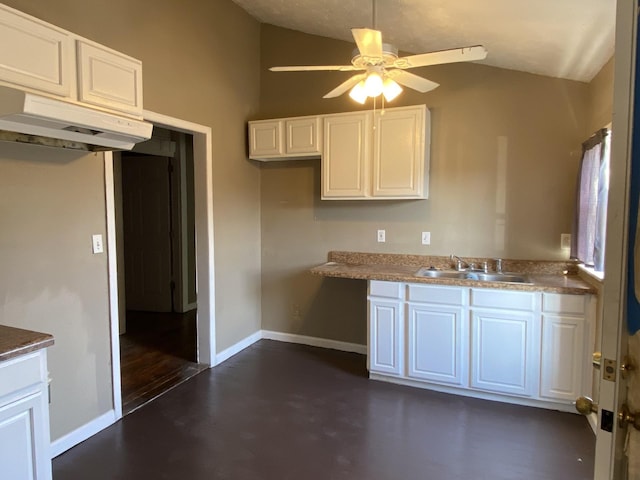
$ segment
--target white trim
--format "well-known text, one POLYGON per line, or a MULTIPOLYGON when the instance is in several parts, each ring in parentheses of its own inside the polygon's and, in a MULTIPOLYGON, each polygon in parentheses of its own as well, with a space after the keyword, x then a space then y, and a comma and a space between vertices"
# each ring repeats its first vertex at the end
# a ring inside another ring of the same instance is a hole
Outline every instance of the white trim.
POLYGON ((262 338, 262 331, 258 331, 250 335, 228 348, 224 350, 216 355, 216 365, 218 365, 250 346, 262 338))
POLYGON ((197 302, 193 302, 195 303, 189 303, 184 306, 184 312, 187 312, 193 310, 197 308, 197 302))
POLYGON ((369 373, 369 379, 379 381, 418 388, 428 390, 455 395, 494 401, 506 403, 555 410, 578 415, 573 404, 552 401, 542 400, 526 397, 513 396, 493 393, 470 389, 465 389, 458 387, 441 385, 412 379, 396 377, 375 373, 369 373))
POLYGON ((104 160, 105 193, 106 215, 106 223, 108 275, 109 304, 110 314, 111 356, 112 380, 112 393, 115 416, 117 420, 122 417, 121 376, 120 361, 120 349, 119 336, 120 332, 117 259, 116 250, 116 230, 113 163, 113 152, 105 152, 104 160))
POLYGON ((51 453, 51 458, 54 458, 113 424, 117 421, 115 410, 111 410, 106 413, 94 419, 51 443, 50 451, 51 453))
MULTIPOLYGON (((216 344, 215 339, 215 311, 213 209, 212 133, 209 127, 144 110, 144 118, 153 124, 193 135, 195 209, 196 221, 196 266, 198 303, 197 322, 198 362, 209 365, 215 365, 216 344)), ((122 418, 122 403, 121 396, 119 326, 118 304, 116 228, 113 170, 113 154, 107 151, 104 155, 105 173, 105 199, 107 238, 109 293, 112 376, 113 413, 115 420, 122 418)))
POLYGON ((587 275, 592 278, 596 281, 600 283, 604 282, 605 274, 606 273, 597 271, 592 267, 588 267, 582 264, 578 264, 578 269, 586 275, 587 275))
POLYGON ((262 330, 262 338, 279 341, 306 345, 362 354, 367 354, 367 349, 366 345, 345 342, 328 339, 278 332, 267 330, 262 330))

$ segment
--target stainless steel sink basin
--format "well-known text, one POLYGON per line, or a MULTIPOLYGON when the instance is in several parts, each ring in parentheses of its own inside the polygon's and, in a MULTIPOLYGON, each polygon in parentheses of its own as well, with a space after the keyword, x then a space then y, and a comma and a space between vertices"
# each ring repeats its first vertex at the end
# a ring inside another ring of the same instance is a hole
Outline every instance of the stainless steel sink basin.
POLYGON ((531 283, 527 277, 523 275, 518 274, 504 273, 500 273, 468 272, 466 278, 470 280, 486 281, 491 282, 525 283, 531 283))
POLYGON ((449 271, 438 270, 432 269, 425 267, 421 267, 415 274, 416 276, 437 278, 467 279, 467 272, 449 271))
POLYGON ((491 273, 467 271, 438 270, 426 267, 421 267, 415 274, 416 276, 434 278, 455 279, 470 280, 488 282, 524 283, 531 283, 526 275, 511 273, 491 273))

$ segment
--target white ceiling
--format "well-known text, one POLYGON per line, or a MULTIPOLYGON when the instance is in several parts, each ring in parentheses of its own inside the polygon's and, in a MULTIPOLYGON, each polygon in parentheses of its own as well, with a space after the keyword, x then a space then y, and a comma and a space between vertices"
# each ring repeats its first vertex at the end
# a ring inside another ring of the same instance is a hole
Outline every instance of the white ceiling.
MULTIPOLYGON (((590 81, 614 53, 615 0, 378 0, 376 8, 377 29, 382 31, 383 41, 394 45, 404 52, 419 53, 480 44, 488 48, 489 54, 481 63, 498 67, 581 81, 590 81)), ((372 27, 372 2, 367 0, 232 0, 260 22, 336 39, 352 41, 350 29, 358 27, 372 27)), ((345 65, 350 63, 351 49, 345 52, 345 65)))

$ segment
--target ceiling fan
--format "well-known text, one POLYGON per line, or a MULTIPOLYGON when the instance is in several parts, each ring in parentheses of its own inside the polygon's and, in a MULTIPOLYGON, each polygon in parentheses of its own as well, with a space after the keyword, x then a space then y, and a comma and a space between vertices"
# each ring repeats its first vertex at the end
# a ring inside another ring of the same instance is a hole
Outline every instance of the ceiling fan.
MULTIPOLYGON (((357 47, 350 65, 298 66, 289 66, 271 67, 270 71, 362 71, 347 80, 328 93, 322 98, 331 98, 339 96, 351 89, 350 97, 363 104, 367 97, 376 97, 382 94, 389 102, 403 91, 399 84, 423 93, 435 89, 439 84, 409 72, 405 70, 412 68, 441 64, 480 60, 486 58, 487 50, 481 45, 465 47, 407 56, 398 58, 398 50, 392 45, 382 43, 382 36, 379 30, 364 28, 355 28, 351 30, 357 47)), ((373 24, 375 28, 375 0, 373 6, 373 24)))

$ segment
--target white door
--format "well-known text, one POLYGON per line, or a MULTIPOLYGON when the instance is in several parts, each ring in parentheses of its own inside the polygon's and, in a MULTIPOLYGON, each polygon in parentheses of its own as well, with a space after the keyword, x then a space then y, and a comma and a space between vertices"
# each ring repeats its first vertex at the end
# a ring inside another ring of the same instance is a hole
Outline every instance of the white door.
MULTIPOLYGON (((628 190, 629 172, 631 161, 631 135, 633 124, 633 107, 629 99, 634 99, 635 63, 637 44, 637 0, 618 0, 616 16, 616 44, 612 136, 611 166, 607 220, 605 276, 603 295, 602 358, 614 360, 620 365, 622 356, 626 353, 628 340, 626 325, 626 280, 630 200, 628 190)), ((594 480, 627 478, 624 444, 627 428, 620 428, 615 420, 622 404, 626 402, 626 386, 615 368, 617 382, 608 381, 599 376, 599 397, 594 474, 594 480)), ((637 196, 630 202, 638 202, 637 196)))
POLYGON ((135 156, 123 154, 122 161, 124 252, 125 264, 125 288, 127 309, 160 312, 172 312, 172 273, 170 225, 171 220, 170 207, 170 195, 168 161, 167 157, 143 156, 135 156))

